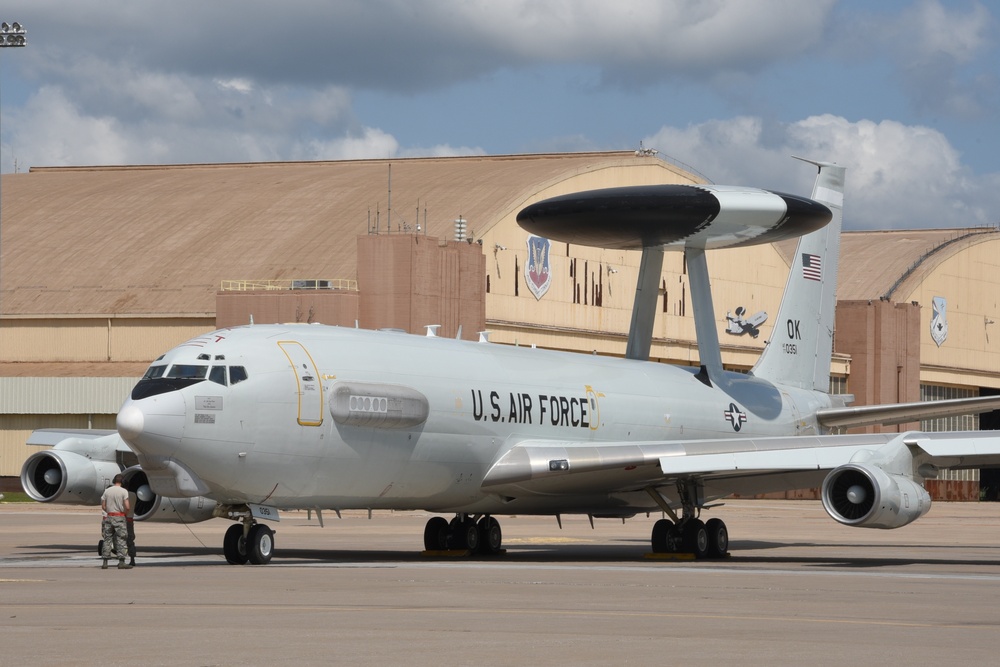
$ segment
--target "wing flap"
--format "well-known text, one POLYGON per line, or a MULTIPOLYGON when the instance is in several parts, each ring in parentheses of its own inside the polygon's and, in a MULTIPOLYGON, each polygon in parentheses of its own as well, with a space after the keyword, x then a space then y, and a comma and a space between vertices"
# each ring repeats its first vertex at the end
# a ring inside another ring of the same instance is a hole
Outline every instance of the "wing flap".
POLYGON ((918 448, 929 458, 929 462, 939 467, 953 468, 983 467, 1000 465, 1000 431, 973 431, 971 432, 913 432, 905 434, 904 441, 910 447, 918 448))
POLYGON ((812 447, 800 447, 788 449, 743 451, 723 454, 691 455, 680 457, 663 457, 658 461, 664 476, 672 477, 691 476, 708 477, 731 476, 731 473, 750 474, 815 470, 830 470, 849 461, 859 449, 858 445, 836 446, 820 446, 812 447))

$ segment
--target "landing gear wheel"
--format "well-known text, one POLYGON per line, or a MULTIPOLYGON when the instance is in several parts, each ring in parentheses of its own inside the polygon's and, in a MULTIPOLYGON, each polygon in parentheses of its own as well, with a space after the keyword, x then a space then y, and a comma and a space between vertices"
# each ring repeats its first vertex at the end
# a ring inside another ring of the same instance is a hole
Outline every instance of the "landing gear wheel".
POLYGON ((695 558, 700 559, 705 558, 708 553, 709 543, 708 534, 704 523, 698 519, 691 519, 682 527, 682 533, 683 551, 694 554, 695 558))
POLYGON ((502 540, 502 533, 499 522, 495 518, 487 516, 481 519, 477 525, 479 536, 479 553, 486 555, 495 555, 501 552, 502 540))
POLYGON ((449 526, 448 522, 444 517, 436 516, 428 520, 424 530, 424 548, 428 551, 442 551, 447 549, 448 545, 449 526))
POLYGON ((724 558, 728 552, 729 537, 728 536, 728 530, 725 524, 721 519, 713 518, 708 521, 705 526, 708 538, 708 558, 724 558))
POLYGON ((677 553, 682 551, 682 535, 676 524, 668 519, 661 519, 654 523, 652 533, 651 542, 653 553, 677 553))
POLYGON ((246 541, 243 535, 243 528, 242 524, 237 523, 228 528, 224 538, 223 548, 225 557, 228 563, 240 565, 245 564, 249 561, 246 546, 246 541))
POLYGON ((254 524, 250 529, 246 545, 246 550, 250 564, 261 565, 269 563, 273 555, 274 545, 274 533, 268 526, 261 524, 254 524))
POLYGON ((660 519, 655 522, 652 529, 651 540, 652 553, 668 553, 672 550, 668 548, 667 534, 674 526, 673 522, 668 519, 660 519))
POLYGON ((103 548, 104 540, 102 539, 98 541, 97 548, 97 552, 98 556, 103 556, 103 548))
POLYGON ((453 520, 450 526, 451 530, 450 539, 450 548, 458 550, 467 550, 475 552, 479 545, 479 531, 476 523, 471 520, 453 520))

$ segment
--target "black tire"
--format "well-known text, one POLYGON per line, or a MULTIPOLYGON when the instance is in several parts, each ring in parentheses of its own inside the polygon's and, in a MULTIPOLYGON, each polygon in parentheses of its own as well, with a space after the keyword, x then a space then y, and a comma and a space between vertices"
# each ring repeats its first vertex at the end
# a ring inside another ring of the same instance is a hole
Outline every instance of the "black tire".
POLYGON ((448 545, 449 525, 447 520, 439 516, 435 516, 428 520, 425 526, 424 533, 424 548, 428 551, 439 551, 446 550, 448 545))
POLYGON ((103 548, 104 540, 102 539, 98 541, 97 548, 97 552, 98 556, 102 556, 103 558, 103 548))
POLYGON ((474 552, 478 549, 480 541, 480 534, 477 524, 471 520, 467 520, 457 524, 453 534, 454 549, 466 550, 474 552))
POLYGON ((225 533, 223 545, 224 553, 227 562, 231 564, 241 565, 248 563, 248 556, 246 547, 246 543, 243 536, 243 525, 238 523, 229 527, 225 533))
POLYGON ((722 558, 727 555, 729 542, 728 531, 725 523, 721 519, 713 518, 706 523, 706 529, 709 544, 708 553, 708 558, 722 558))
POLYGON ((668 519, 660 519, 655 522, 652 529, 651 538, 651 547, 653 553, 669 553, 673 550, 668 543, 668 533, 672 530, 676 535, 676 530, 672 521, 668 519))
POLYGON ((688 553, 692 553, 698 560, 707 557, 709 544, 708 535, 704 523, 698 519, 692 519, 684 524, 681 532, 683 545, 683 550, 688 553))
POLYGON ((254 524, 251 528, 247 540, 246 549, 249 562, 255 565, 264 565, 270 562, 272 558, 274 550, 274 533, 269 527, 263 524, 254 524))
POLYGON ((479 553, 486 555, 494 555, 499 554, 502 550, 502 533, 499 522, 495 518, 487 516, 481 519, 478 524, 479 538, 479 553))
POLYGON ((448 544, 448 550, 469 550, 474 551, 478 548, 479 540, 479 535, 476 523, 470 520, 460 520, 457 516, 449 523, 448 544))

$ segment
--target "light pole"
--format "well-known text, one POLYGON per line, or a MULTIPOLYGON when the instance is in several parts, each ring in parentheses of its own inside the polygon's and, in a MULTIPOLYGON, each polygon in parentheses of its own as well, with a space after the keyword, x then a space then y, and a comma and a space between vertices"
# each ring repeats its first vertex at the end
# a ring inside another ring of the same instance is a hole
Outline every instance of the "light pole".
MULTIPOLYGON (((26 31, 22 25, 18 22, 8 23, 3 21, 0 25, 0 48, 15 47, 22 47, 26 46, 26 31)), ((2 298, 2 225, 0 225, 0 298, 2 298)), ((2 196, 0 196, 0 210, 2 210, 2 196)), ((0 307, 0 314, 2 314, 2 307, 0 307)), ((0 132, 0 137, 2 137, 2 132, 0 132)))

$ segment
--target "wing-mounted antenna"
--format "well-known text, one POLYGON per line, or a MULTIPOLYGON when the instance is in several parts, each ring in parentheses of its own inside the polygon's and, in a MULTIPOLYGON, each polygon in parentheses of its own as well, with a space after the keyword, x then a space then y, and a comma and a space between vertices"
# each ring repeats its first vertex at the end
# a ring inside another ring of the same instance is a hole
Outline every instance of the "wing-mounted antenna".
POLYGON ((683 249, 687 257, 702 370, 698 376, 705 382, 722 381, 722 364, 705 252, 710 249, 756 245, 797 237, 823 227, 830 221, 833 213, 825 206, 809 199, 752 188, 709 185, 656 185, 613 188, 581 192, 548 199, 522 208, 517 217, 518 224, 530 233, 561 242, 610 249, 642 250, 642 254, 626 354, 629 359, 648 360, 654 328, 658 287, 662 273, 663 251, 683 249))

